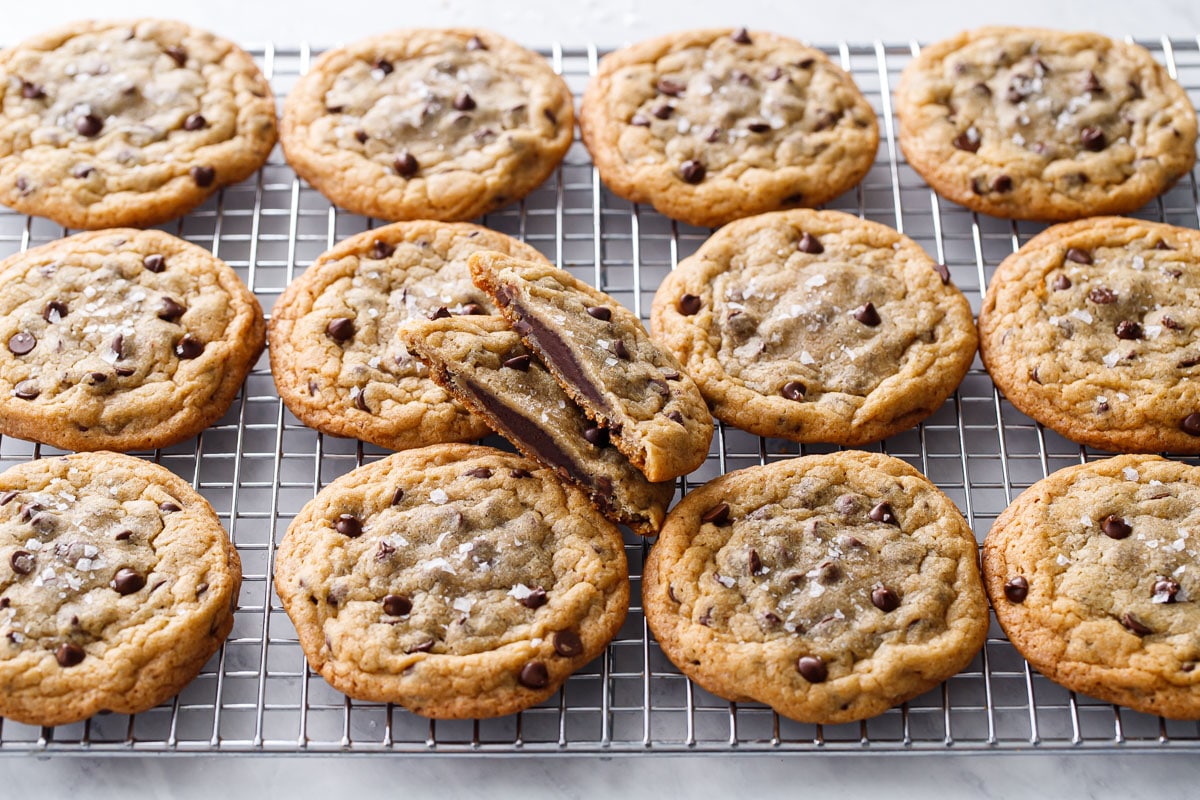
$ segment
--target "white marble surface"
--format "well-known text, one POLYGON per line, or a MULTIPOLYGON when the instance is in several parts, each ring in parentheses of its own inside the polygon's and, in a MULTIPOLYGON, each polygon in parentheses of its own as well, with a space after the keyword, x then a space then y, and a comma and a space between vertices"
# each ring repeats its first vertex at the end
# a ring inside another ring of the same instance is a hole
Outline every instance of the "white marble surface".
MULTIPOLYGON (((1115 797, 1126 800, 1200 797, 1200 758, 1183 755, 1048 755, 965 756, 949 753, 923 756, 667 757, 466 759, 210 757, 92 759, 19 757, 0 759, 0 798, 253 797, 257 798, 505 797, 696 797, 826 796, 886 798, 977 797, 1115 797)), ((172 15, 243 41, 330 44, 398 26, 471 24, 491 27, 530 45, 586 42, 613 45, 687 27, 740 24, 773 29, 813 41, 935 39, 978 24, 1002 22, 1092 29, 1119 36, 1200 36, 1200 4, 1194 0, 1168 2, 1007 0, 986 4, 921 0, 856 0, 852 3, 741 0, 732 12, 728 0, 668 0, 654 4, 629 0, 436 0, 382 3, 377 0, 291 0, 285 4, 232 0, 164 3, 160 0, 56 0, 52 3, 6 2, 0 38, 7 43, 77 17, 172 15)))

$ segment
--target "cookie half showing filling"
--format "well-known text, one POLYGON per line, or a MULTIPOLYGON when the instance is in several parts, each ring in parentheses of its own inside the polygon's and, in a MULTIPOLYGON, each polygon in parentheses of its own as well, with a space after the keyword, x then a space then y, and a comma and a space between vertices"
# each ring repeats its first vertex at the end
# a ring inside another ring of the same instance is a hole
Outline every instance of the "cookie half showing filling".
POLYGON ((629 580, 622 538, 617 528, 597 513, 581 490, 558 481, 553 472, 515 454, 472 445, 440 445, 402 452, 359 468, 331 483, 306 505, 291 524, 276 556, 275 585, 310 665, 335 688, 356 699, 395 703, 432 718, 492 717, 518 712, 550 697, 572 673, 599 655, 621 627, 629 605, 629 580))
POLYGON ((609 296, 585 284, 564 270, 494 253, 473 253, 469 263, 475 284, 488 293, 527 347, 534 351, 571 398, 581 406, 589 417, 607 430, 614 445, 653 482, 666 481, 692 471, 705 461, 713 432, 712 418, 696 385, 671 355, 653 343, 638 317, 609 296))
POLYGON ((647 536, 658 533, 675 490, 674 481, 653 484, 610 443, 608 431, 589 420, 503 318, 494 316, 448 318, 407 324, 399 331, 406 348, 429 366, 431 378, 525 454, 586 491, 593 504, 607 517, 647 536))
POLYGON ((846 451, 782 461, 725 474, 689 494, 673 509, 645 564, 642 596, 647 621, 667 658, 701 687, 730 701, 763 701, 784 716, 805 722, 835 724, 867 718, 927 691, 967 666, 984 643, 988 624, 987 605, 977 566, 975 537, 954 504, 921 474, 898 459, 874 453, 846 451))

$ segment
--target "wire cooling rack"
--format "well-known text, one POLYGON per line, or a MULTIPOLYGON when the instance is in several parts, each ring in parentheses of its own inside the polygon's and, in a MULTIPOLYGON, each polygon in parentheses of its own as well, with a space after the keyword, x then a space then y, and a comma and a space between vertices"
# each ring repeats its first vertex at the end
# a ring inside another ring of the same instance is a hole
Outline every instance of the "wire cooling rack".
MULTIPOLYGON (((985 647, 967 669, 929 693, 862 723, 828 726, 795 723, 758 704, 728 703, 695 686, 673 669, 649 633, 639 604, 641 564, 649 546, 633 535, 626 536, 634 603, 623 629, 601 657, 570 678, 560 692, 535 709, 495 720, 431 722, 392 705, 350 701, 308 670, 293 628, 273 591, 273 554, 293 516, 323 485, 361 464, 388 455, 369 444, 319 435, 292 418, 277 396, 264 354, 228 414, 196 439, 142 455, 184 477, 213 504, 241 554, 245 576, 232 635, 195 680, 175 699, 137 716, 102 714, 84 723, 52 728, 31 727, 0 719, 0 753, 294 753, 307 752, 458 754, 691 752, 760 753, 1103 751, 1200 752, 1200 724, 1147 716, 1066 691, 1031 670, 993 621, 985 647)), ((655 288, 678 260, 694 252, 708 234, 614 197, 603 188, 585 150, 576 142, 556 176, 522 202, 485 217, 484 225, 517 236, 646 317, 655 288)), ((1103 455, 1078 447, 1033 422, 1006 403, 977 361, 959 389, 928 421, 875 447, 919 468, 957 503, 981 542, 995 517, 1021 490, 1059 468, 1103 455)), ((824 49, 855 78, 880 115, 881 145, 876 163, 862 185, 829 205, 903 230, 945 264, 976 310, 997 263, 1045 226, 992 219, 939 199, 905 163, 897 147, 890 91, 917 44, 842 44, 824 49)), ((340 211, 298 179, 276 151, 263 171, 165 229, 208 248, 236 269, 268 311, 289 281, 336 241, 372 226, 372 221, 340 211)), ((758 438, 721 424, 705 466, 680 482, 680 493, 727 471, 829 449, 758 438)), ((1200 39, 1142 41, 1200 104, 1200 39)), ((314 51, 305 45, 250 48, 281 99, 308 67, 314 51)), ((1200 226, 1200 199, 1195 172, 1137 215, 1193 228, 1200 226)), ((69 233, 45 220, 0 211, 0 256, 52 240, 69 233)), ((598 63, 598 49, 557 47, 542 52, 579 95, 598 63)), ((55 453, 54 449, 6 437, 0 440, 0 468, 55 453)))

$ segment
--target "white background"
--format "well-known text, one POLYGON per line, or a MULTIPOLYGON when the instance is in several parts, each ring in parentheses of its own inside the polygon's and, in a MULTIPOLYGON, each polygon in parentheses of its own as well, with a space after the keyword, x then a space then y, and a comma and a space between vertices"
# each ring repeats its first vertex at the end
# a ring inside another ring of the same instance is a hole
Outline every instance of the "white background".
MULTIPOLYGON (((877 800, 954 797, 1115 797, 1121 800, 1181 800, 1200 796, 1200 757, 1179 755, 1063 756, 1039 755, 963 756, 941 754, 928 756, 672 757, 457 759, 391 757, 56 759, 0 758, 0 799, 188 797, 323 798, 330 800, 381 800, 424 796, 482 798, 505 797, 722 798, 871 798, 877 800)), ((396 27, 462 25, 489 27, 533 47, 550 43, 616 45, 683 28, 736 25, 773 30, 813 42, 934 40, 988 22, 1096 30, 1115 36, 1200 36, 1200 0, 1165 2, 1094 0, 994 0, 990 3, 868 0, 809 2, 781 0, 660 0, 650 3, 627 0, 293 0, 276 3, 229 0, 169 3, 162 0, 5 0, 0 44, 10 44, 34 33, 82 17, 174 16, 242 42, 330 45, 396 27)))

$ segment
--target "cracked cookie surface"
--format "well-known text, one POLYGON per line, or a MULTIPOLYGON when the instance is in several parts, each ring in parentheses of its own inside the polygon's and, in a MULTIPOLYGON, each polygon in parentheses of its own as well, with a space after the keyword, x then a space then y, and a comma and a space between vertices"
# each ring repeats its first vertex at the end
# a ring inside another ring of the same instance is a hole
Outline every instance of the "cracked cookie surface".
POLYGON ((1150 455, 1125 455, 1060 470, 1026 490, 996 519, 984 542, 983 563, 986 586, 998 619, 1012 643, 1031 664, 1050 679, 1070 689, 1151 714, 1180 719, 1200 718, 1200 590, 1200 468, 1150 455))
POLYGON ((467 265, 469 254, 482 250, 500 251, 534 261, 546 262, 535 249, 502 234, 472 224, 419 221, 389 225, 353 236, 325 253, 289 285, 274 307, 270 329, 270 351, 273 378, 285 404, 302 422, 325 433, 356 438, 396 450, 447 441, 468 441, 484 437, 490 429, 430 379, 424 363, 410 355, 395 333, 406 320, 448 315, 490 314, 494 310, 489 296, 473 285, 467 265))
POLYGON ((409 29, 380 35, 322 54, 286 98, 280 139, 289 163, 306 180, 336 204, 357 213, 384 219, 468 220, 529 194, 553 172, 571 144, 574 133, 573 99, 567 85, 540 56, 495 33, 467 29, 409 29))
POLYGON ((988 622, 987 605, 976 562, 976 541, 962 516, 949 499, 907 463, 879 454, 843 450, 832 454, 791 459, 725 474, 689 494, 673 509, 645 564, 642 597, 648 624, 671 662, 705 689, 729 700, 766 702, 779 713, 801 721, 831 724, 867 718, 924 692, 966 667, 984 643, 988 622))
POLYGON ((104 709, 132 715, 163 702, 194 678, 231 631, 241 578, 240 561, 211 506, 185 482, 162 467, 128 456, 104 452, 43 459, 16 466, 0 474, 0 716, 28 724, 55 725, 83 720, 104 709))
POLYGON ((263 347, 265 325, 259 304, 232 269, 204 249, 157 230, 114 229, 79 234, 11 256, 0 264, 0 433, 74 450, 128 450, 164 447, 197 434, 225 414, 263 347))
POLYGON ((444 445, 399 453, 346 474, 321 491, 292 522, 276 556, 276 587, 311 666, 335 688, 357 699, 398 703, 421 715, 437 718, 491 717, 514 713, 547 699, 573 672, 598 655, 621 627, 628 607, 629 583, 622 539, 616 528, 593 509, 582 492, 559 482, 550 471, 516 455, 472 445, 444 445))
POLYGON ((879 139, 875 113, 849 76, 819 51, 791 39, 761 31, 717 29, 676 33, 635 44, 604 57, 582 100, 580 122, 583 138, 605 184, 624 199, 650 203, 664 215, 698 226, 717 226, 738 218, 790 206, 818 206, 858 184, 873 163, 879 139))
POLYGON ((1141 47, 1094 34, 1014 27, 984 27, 926 47, 905 69, 896 92, 896 110, 901 122, 899 142, 908 161, 939 194, 974 210, 1006 218, 1056 220, 1133 211, 1164 191, 1194 165, 1197 130, 1196 113, 1182 87, 1141 47))
POLYGON ((756 216, 726 225, 666 277, 655 295, 651 317, 653 337, 674 354, 697 383, 716 417, 753 433, 801 441, 855 445, 884 438, 909 428, 935 411, 960 383, 975 356, 977 337, 969 305, 961 292, 948 283, 949 273, 930 259, 919 245, 891 228, 836 211, 791 210, 756 216))
POLYGON ((22 212, 49 217, 65 227, 92 229, 129 225, 150 226, 179 216, 197 206, 221 187, 246 179, 265 162, 276 140, 275 104, 270 86, 248 54, 227 40, 179 22, 163 20, 83 21, 37 36, 0 53, 0 201, 22 212))
POLYGON ((1000 264, 988 288, 979 317, 982 359, 996 384, 1019 410, 1070 439, 1100 449, 1133 452, 1200 452, 1200 352, 1193 335, 1200 327, 1196 298, 1200 290, 1200 234, 1196 230, 1111 216, 1056 225, 1036 236, 1000 264))

